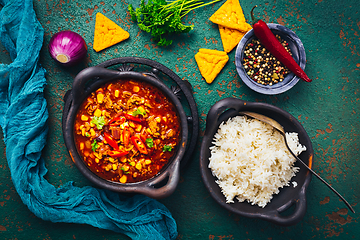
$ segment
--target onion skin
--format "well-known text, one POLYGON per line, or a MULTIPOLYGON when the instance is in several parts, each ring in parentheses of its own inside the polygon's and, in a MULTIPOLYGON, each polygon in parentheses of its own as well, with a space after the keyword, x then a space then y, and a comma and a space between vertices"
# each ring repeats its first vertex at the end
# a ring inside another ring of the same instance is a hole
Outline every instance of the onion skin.
POLYGON ((87 46, 84 39, 77 33, 68 30, 66 31, 62 31, 55 34, 53 36, 50 40, 48 47, 49 52, 52 58, 59 63, 64 66, 72 66, 78 63, 86 57, 87 53, 87 46))

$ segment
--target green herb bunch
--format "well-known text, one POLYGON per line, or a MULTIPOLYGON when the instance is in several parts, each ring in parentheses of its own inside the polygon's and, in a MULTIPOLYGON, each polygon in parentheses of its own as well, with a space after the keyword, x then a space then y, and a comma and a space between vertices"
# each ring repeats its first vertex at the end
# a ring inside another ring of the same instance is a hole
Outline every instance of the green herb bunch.
POLYGON ((214 0, 208 3, 199 2, 199 0, 176 0, 172 1, 158 0, 148 0, 148 4, 145 4, 145 0, 141 0, 140 6, 134 10, 133 6, 129 3, 128 9, 131 16, 132 21, 137 22, 138 27, 142 30, 152 35, 159 46, 167 46, 172 44, 172 40, 166 39, 165 35, 177 34, 182 33, 187 33, 193 29, 195 25, 184 25, 181 19, 192 10, 214 3, 221 0, 214 0))

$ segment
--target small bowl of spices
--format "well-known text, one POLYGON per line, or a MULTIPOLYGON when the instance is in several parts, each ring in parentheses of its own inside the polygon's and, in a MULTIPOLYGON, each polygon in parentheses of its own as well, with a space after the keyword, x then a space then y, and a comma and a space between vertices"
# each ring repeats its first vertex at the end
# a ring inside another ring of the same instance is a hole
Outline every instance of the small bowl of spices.
MULTIPOLYGON (((237 72, 244 83, 250 88, 256 92, 269 95, 280 94, 290 89, 301 79, 289 70, 279 61, 262 45, 260 41, 255 35, 253 30, 249 30, 244 36, 238 44, 235 55, 235 61, 237 72)), ((289 29, 279 24, 269 23, 268 26, 273 33, 302 69, 304 70, 306 61, 305 50, 301 41, 295 33, 289 29)))

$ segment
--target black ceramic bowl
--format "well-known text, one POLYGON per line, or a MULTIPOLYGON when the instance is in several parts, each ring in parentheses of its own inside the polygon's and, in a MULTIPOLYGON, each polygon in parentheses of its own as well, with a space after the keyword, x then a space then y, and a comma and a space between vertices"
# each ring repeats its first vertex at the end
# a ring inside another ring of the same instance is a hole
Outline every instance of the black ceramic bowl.
MULTIPOLYGON (((272 85, 264 85, 256 82, 249 77, 245 70, 242 62, 244 57, 244 52, 245 48, 255 37, 253 29, 246 33, 239 43, 236 50, 235 57, 235 62, 237 71, 240 77, 245 84, 250 88, 255 91, 259 93, 270 95, 279 94, 284 92, 292 88, 299 81, 299 77, 296 76, 292 73, 287 74, 283 81, 272 85)), ((293 57, 300 67, 304 70, 306 63, 306 58, 304 46, 299 38, 294 32, 287 28, 279 24, 269 23, 268 26, 275 35, 278 35, 289 43, 289 47, 291 51, 293 57)))
POLYGON ((65 144, 73 161, 83 175, 96 185, 109 190, 126 193, 138 193, 146 195, 153 198, 163 198, 169 196, 176 189, 180 175, 180 162, 185 153, 188 135, 187 117, 181 104, 177 96, 153 73, 148 73, 136 72, 124 69, 118 71, 100 67, 89 67, 80 72, 75 78, 73 84, 72 89, 65 97, 65 103, 63 117, 63 132, 65 144), (161 90, 164 95, 170 99, 175 106, 181 122, 181 138, 174 155, 158 174, 152 178, 145 181, 133 183, 123 183, 109 181, 99 177, 89 169, 78 152, 74 140, 74 124, 77 112, 82 103, 90 94, 109 81, 119 80, 121 79, 131 79, 148 83, 161 90))
POLYGON ((234 98, 226 98, 216 103, 209 111, 207 117, 205 134, 201 144, 200 157, 200 169, 202 178, 205 185, 213 199, 223 207, 236 214, 246 217, 264 219, 280 225, 287 226, 295 224, 301 220, 306 212, 306 190, 311 180, 311 173, 303 166, 296 162, 295 165, 300 168, 299 172, 290 181, 296 181, 298 185, 295 187, 291 186, 280 189, 280 193, 275 195, 271 201, 263 208, 251 204, 246 202, 240 202, 234 200, 235 203, 226 203, 226 199, 222 193, 220 188, 215 181, 217 179, 213 175, 210 168, 208 167, 211 154, 210 148, 213 144, 212 143, 214 135, 217 131, 220 124, 230 118, 241 114, 238 112, 245 111, 259 113, 274 119, 281 124, 286 132, 297 132, 301 144, 306 146, 307 150, 298 155, 303 161, 311 167, 313 156, 313 148, 309 137, 300 123, 291 115, 287 112, 279 108, 269 104, 263 103, 249 102, 234 98), (293 205, 295 206, 294 211, 289 215, 284 216, 280 214, 293 205))

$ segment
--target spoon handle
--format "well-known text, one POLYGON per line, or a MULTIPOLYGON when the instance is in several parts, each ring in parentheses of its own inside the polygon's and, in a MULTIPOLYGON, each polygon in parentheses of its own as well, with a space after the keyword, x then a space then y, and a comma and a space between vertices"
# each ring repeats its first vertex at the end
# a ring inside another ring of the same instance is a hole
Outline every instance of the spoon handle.
POLYGON ((284 135, 285 139, 285 142, 287 147, 292 155, 301 163, 314 175, 319 179, 326 185, 336 194, 337 194, 339 198, 343 201, 352 212, 355 213, 355 212, 351 205, 346 201, 344 197, 343 197, 329 184, 323 179, 315 172, 309 167, 308 167, 306 163, 305 163, 298 157, 292 152, 288 145, 286 141, 286 137, 284 135))

